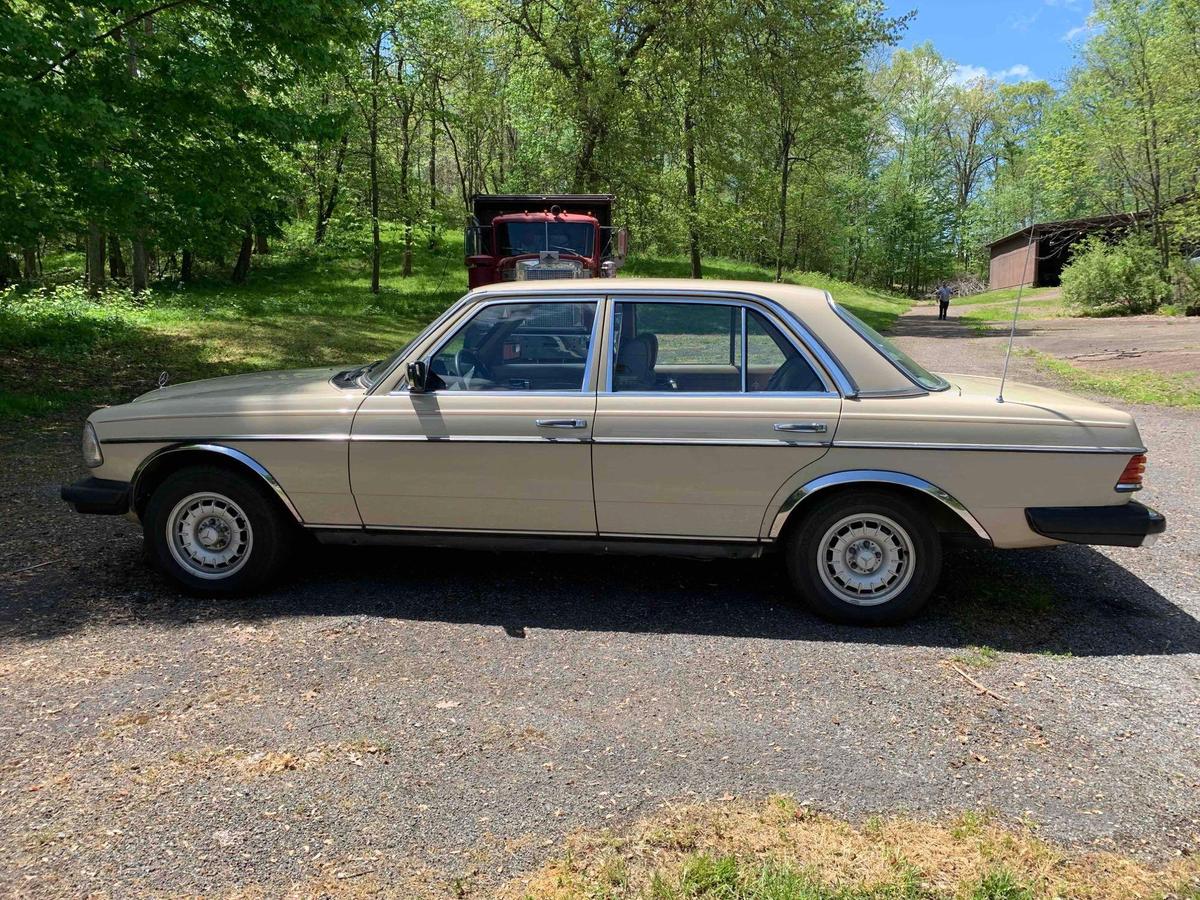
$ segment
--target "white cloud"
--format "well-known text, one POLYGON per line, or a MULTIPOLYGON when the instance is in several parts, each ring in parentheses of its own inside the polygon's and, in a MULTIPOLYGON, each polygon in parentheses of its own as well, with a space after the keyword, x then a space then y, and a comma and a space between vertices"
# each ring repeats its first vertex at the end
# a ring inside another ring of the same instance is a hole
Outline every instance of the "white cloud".
POLYGON ((1032 14, 1012 16, 1009 20, 1009 25, 1011 29, 1024 32, 1029 30, 1032 25, 1036 23, 1040 15, 1041 10, 1035 10, 1032 14))
POLYGON ((966 64, 959 64, 951 78, 952 83, 959 85, 965 85, 983 79, 1001 82, 1014 81, 1018 82, 1033 79, 1033 72, 1027 64, 1017 63, 1007 68, 998 70, 989 70, 985 67, 966 64))

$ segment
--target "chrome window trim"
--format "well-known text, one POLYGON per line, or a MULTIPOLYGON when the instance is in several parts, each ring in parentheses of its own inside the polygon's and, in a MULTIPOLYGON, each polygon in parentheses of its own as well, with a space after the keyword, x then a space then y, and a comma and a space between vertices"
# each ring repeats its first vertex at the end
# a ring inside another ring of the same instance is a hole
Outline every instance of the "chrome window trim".
MULTIPOLYGON (((431 367, 433 357, 447 344, 480 312, 492 306, 529 304, 534 302, 594 304, 596 308, 589 344, 589 353, 584 365, 584 379, 580 391, 571 391, 558 389, 544 391, 524 390, 470 391, 430 391, 426 393, 448 395, 488 395, 492 394, 513 395, 563 395, 576 396, 594 393, 591 383, 593 368, 592 363, 597 350, 596 344, 604 299, 604 295, 581 293, 577 299, 567 299, 563 294, 548 300, 535 293, 528 295, 504 295, 503 298, 467 304, 470 308, 470 318, 464 316, 454 321, 452 329, 426 352, 418 352, 418 358, 426 360, 431 367)), ((392 396, 410 393, 402 386, 407 384, 407 375, 402 375, 400 379, 386 395, 392 396)), ((413 346, 415 352, 419 350, 419 343, 414 341, 413 346)))
POLYGON ((716 292, 667 290, 646 292, 642 290, 608 294, 607 300, 614 309, 605 344, 605 376, 598 392, 601 396, 651 396, 744 397, 750 395, 776 397, 828 397, 851 396, 857 393, 857 387, 840 381, 838 376, 846 377, 831 356, 822 357, 810 343, 817 343, 809 332, 777 304, 756 295, 716 292), (612 387, 615 361, 615 305, 625 303, 659 303, 736 306, 741 309, 741 391, 614 391, 612 387), (746 308, 751 304, 803 355, 825 387, 824 391, 795 392, 747 391, 747 357, 746 308))
POLYGON ((990 544, 991 539, 989 534, 963 504, 947 492, 924 479, 902 473, 883 470, 850 470, 824 475, 811 480, 790 493, 774 516, 769 532, 770 539, 774 540, 778 538, 789 516, 803 500, 822 489, 836 485, 881 483, 902 486, 917 490, 935 498, 952 511, 979 537, 990 544))
POLYGON ((221 445, 204 443, 183 443, 161 448, 150 454, 140 462, 130 479, 130 500, 136 503, 139 482, 151 464, 169 454, 185 451, 198 451, 226 456, 240 462, 261 478, 266 485, 273 491, 298 523, 303 523, 303 518, 280 484, 265 467, 252 457, 239 450, 221 445))
MULTIPOLYGON (((753 292, 721 290, 698 288, 665 288, 654 291, 653 295, 660 298, 682 297, 697 300, 705 298, 743 300, 752 302, 768 310, 787 326, 784 331, 790 339, 799 340, 819 362, 819 366, 833 381, 841 396, 848 398, 856 397, 860 391, 852 375, 825 343, 789 310, 774 300, 753 292)), ((481 301, 487 303, 553 297, 589 296, 588 292, 571 288, 557 288, 545 286, 525 291, 490 295, 486 287, 464 295, 427 326, 409 345, 413 351, 399 358, 369 389, 368 395, 376 393, 395 376, 396 370, 413 356, 437 329, 444 326, 458 314, 480 303, 480 299, 493 296, 497 299, 481 301)), ((629 279, 630 285, 605 284, 603 298, 617 303, 621 297, 645 294, 646 290, 633 283, 636 279, 629 279)), ((386 393, 401 393, 398 389, 403 379, 403 374, 386 393)))

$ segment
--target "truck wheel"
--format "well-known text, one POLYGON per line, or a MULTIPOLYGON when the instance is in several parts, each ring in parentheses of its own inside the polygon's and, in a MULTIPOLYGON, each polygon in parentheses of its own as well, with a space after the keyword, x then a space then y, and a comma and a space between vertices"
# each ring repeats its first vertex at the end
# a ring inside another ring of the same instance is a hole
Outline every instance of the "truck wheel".
POLYGON ((894 624, 910 618, 926 603, 938 581, 942 564, 940 539, 933 525, 916 507, 889 493, 865 490, 833 495, 815 503, 786 540, 785 553, 790 580, 806 604, 819 615, 834 622, 863 625, 894 624))
POLYGON ((265 583, 280 570, 286 560, 291 528, 274 499, 252 480, 227 469, 207 466, 183 469, 167 477, 151 495, 143 517, 145 541, 158 568, 188 589, 197 593, 232 594, 248 592, 265 583))

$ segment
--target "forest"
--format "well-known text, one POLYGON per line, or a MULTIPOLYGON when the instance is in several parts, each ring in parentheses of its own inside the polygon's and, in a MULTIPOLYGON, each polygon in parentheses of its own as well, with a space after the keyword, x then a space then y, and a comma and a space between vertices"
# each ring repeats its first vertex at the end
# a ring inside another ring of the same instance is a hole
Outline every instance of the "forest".
POLYGON ((313 248, 369 265, 376 293, 385 251, 406 276, 416 248, 433 251, 463 227, 470 195, 483 192, 609 192, 618 196, 618 219, 631 231, 632 254, 685 255, 694 276, 715 258, 762 264, 775 274, 809 271, 916 297, 944 279, 987 273, 984 243, 1031 222, 1138 209, 1149 217, 1141 254, 1166 284, 1200 242, 1200 0, 1098 0, 1072 70, 1058 89, 1043 81, 1008 83, 971 77, 931 45, 898 49, 910 16, 890 17, 879 0, 450 0, 393 0, 367 5, 327 0, 152 0, 116 5, 70 0, 0 2, 0 281, 36 283, 54 270, 85 281, 92 294, 115 282, 134 291, 206 278, 245 282, 257 257, 281 246, 313 248))

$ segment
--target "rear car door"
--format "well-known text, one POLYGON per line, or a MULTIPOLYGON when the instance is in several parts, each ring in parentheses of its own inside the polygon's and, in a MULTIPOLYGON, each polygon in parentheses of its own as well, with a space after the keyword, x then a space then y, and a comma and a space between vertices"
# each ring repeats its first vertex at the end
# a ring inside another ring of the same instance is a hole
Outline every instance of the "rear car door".
POLYGON ((595 534, 590 452, 594 407, 599 298, 538 299, 511 297, 478 305, 422 358, 428 363, 432 390, 411 394, 403 383, 390 392, 371 394, 361 405, 355 419, 350 450, 351 485, 365 526, 423 530, 595 534))
POLYGON ((804 343, 765 303, 700 295, 694 296, 612 296, 605 338, 605 373, 598 397, 593 442, 593 471, 598 529, 601 534, 756 540, 771 498, 791 476, 826 453, 833 439, 841 409, 841 397, 804 343))

